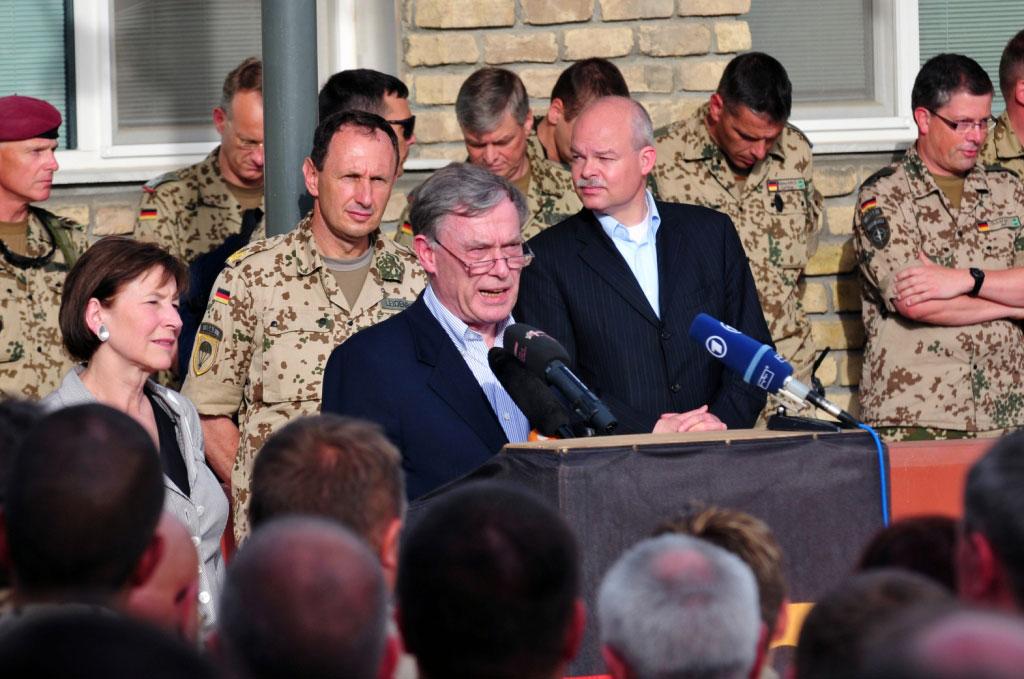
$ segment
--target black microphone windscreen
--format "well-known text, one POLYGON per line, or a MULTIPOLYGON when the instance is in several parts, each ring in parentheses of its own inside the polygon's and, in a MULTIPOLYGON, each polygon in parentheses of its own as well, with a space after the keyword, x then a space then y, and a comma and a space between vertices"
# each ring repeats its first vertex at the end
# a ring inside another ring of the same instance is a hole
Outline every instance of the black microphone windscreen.
POLYGON ((570 425, 568 414, 565 409, 541 378, 531 372, 507 350, 499 347, 493 347, 488 354, 488 362, 493 373, 526 417, 532 427, 545 436, 560 436, 559 429, 570 425))
POLYGON ((503 336, 505 348, 510 351, 533 372, 538 375, 543 376, 551 362, 557 360, 568 365, 570 361, 568 354, 563 346, 556 340, 542 331, 525 324, 516 323, 506 328, 503 336))

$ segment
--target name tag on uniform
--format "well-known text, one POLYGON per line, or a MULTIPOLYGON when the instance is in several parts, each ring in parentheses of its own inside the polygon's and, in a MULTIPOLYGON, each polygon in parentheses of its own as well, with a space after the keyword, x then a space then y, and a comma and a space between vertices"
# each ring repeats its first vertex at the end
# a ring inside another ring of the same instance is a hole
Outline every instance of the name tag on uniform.
POLYGON ((979 221, 977 227, 980 232, 985 232, 994 231, 1006 228, 1013 229, 1017 229, 1021 228, 1021 221, 1019 217, 1015 216, 1010 216, 992 219, 985 221, 979 221))
POLYGON ((405 309, 412 305, 410 301, 400 298, 395 298, 385 297, 382 302, 382 306, 384 310, 400 311, 405 309))
POLYGON ((806 181, 802 178, 795 178, 793 179, 769 179, 767 182, 767 189, 769 193, 789 191, 806 190, 806 181))

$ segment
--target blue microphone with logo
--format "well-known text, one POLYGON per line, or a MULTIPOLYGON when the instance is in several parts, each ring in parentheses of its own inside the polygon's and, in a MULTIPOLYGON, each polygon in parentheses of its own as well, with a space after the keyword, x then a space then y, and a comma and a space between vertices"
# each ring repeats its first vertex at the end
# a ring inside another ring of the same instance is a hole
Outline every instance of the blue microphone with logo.
POLYGON ((732 327, 702 312, 696 316, 689 330, 690 337, 704 346, 709 353, 738 375, 747 383, 758 387, 770 393, 784 396, 801 409, 808 403, 828 413, 845 425, 857 427, 860 423, 851 415, 812 390, 806 385, 793 377, 793 367, 770 346, 753 339, 732 327))

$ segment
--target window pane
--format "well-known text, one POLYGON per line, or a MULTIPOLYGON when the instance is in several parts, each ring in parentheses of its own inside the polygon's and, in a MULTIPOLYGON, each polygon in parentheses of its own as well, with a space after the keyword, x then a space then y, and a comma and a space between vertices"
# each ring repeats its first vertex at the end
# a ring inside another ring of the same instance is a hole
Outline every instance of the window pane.
POLYGON ((1009 39, 1024 27, 1024 4, 1019 0, 919 0, 920 54, 922 63, 937 54, 950 52, 964 54, 976 60, 986 70, 993 82, 996 92, 992 107, 994 113, 999 114, 1005 106, 999 90, 998 67, 1002 51, 1009 39))
POLYGON ((871 26, 872 0, 753 0, 747 19, 751 32, 753 49, 767 53, 778 59, 786 69, 792 82, 794 102, 866 101, 874 99, 872 30, 871 26))
POLYGON ((211 110, 219 103, 224 77, 246 57, 261 54, 260 1, 254 0, 113 0, 114 99, 115 103, 114 141, 118 144, 205 141, 217 139, 211 120, 211 110))
POLYGON ((61 148, 68 148, 68 131, 74 123, 69 118, 67 104, 67 80, 65 30, 65 0, 0 0, 0 95, 17 94, 34 97, 48 101, 60 110, 65 122, 61 125, 59 143, 61 148))

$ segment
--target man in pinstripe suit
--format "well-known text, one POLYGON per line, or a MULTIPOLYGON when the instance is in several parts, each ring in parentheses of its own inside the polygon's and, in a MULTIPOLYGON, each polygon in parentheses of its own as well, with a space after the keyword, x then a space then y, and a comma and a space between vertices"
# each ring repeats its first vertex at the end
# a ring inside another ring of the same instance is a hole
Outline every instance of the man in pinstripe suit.
POLYGON ((585 207, 579 213, 531 239, 530 246, 536 255, 533 265, 523 271, 515 317, 550 334, 566 347, 578 376, 601 396, 620 421, 618 433, 710 430, 751 427, 766 401, 765 392, 742 382, 686 336, 694 316, 702 311, 767 344, 770 340, 747 260, 733 224, 727 216, 703 207, 655 202, 645 184, 656 158, 651 120, 641 105, 625 97, 605 97, 591 104, 579 117, 572 136, 572 172, 577 191, 585 207))

